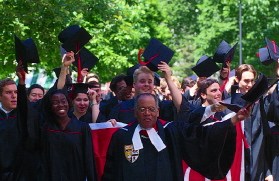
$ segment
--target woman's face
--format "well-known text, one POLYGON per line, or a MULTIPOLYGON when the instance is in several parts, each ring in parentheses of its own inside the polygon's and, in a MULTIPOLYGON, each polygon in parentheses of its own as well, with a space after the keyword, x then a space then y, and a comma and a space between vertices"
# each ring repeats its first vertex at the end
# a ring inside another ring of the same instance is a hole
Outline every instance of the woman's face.
POLYGON ((67 99, 65 95, 61 93, 57 93, 53 95, 52 94, 51 101, 51 109, 54 114, 59 117, 63 117, 67 116, 69 108, 68 100, 67 99))
POLYGON ((74 111, 81 114, 85 114, 86 113, 89 106, 89 98, 87 94, 83 93, 78 93, 76 97, 73 101, 73 105, 74 111))

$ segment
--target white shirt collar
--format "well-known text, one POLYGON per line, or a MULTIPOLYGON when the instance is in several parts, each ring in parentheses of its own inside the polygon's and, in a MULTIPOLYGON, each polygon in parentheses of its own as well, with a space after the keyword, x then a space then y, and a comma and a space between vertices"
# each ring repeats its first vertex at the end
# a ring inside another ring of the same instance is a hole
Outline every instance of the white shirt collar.
POLYGON ((2 103, 0 101, 0 109, 7 114, 9 114, 12 110, 11 111, 7 111, 2 107, 2 103))
POLYGON ((164 149, 166 148, 166 146, 154 128, 148 129, 148 130, 141 128, 142 127, 138 124, 135 130, 132 138, 132 142, 135 150, 143 149, 143 145, 140 137, 140 133, 138 133, 142 130, 146 130, 150 140, 152 144, 156 149, 159 152, 164 149))

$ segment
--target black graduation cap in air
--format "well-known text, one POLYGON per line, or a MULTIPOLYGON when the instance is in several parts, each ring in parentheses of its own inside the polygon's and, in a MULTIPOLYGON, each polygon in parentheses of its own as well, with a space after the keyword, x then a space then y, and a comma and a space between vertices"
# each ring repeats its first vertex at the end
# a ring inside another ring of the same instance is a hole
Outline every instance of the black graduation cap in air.
POLYGON ((34 42, 31 38, 25 39, 27 40, 22 41, 15 35, 14 34, 15 42, 15 49, 16 59, 18 63, 21 62, 26 73, 27 71, 28 73, 27 63, 39 63, 39 57, 38 53, 37 48, 34 42))
POLYGON ((76 33, 79 31, 80 27, 79 25, 73 25, 69 26, 59 33, 58 38, 61 43, 63 43, 67 41, 68 39, 72 38, 75 34, 76 33))
POLYGON ((279 57, 279 48, 274 41, 271 41, 267 38, 265 38, 266 43, 268 51, 270 56, 273 61, 277 61, 279 57))
POLYGON ((209 77, 215 73, 216 72, 220 70, 220 69, 216 63, 214 62, 212 58, 205 55, 204 55, 198 60, 197 64, 191 69, 199 76, 197 77, 209 77))
MULTIPOLYGON (((84 68, 88 68, 88 72, 89 71, 98 63, 99 59, 87 49, 86 48, 82 48, 79 52, 79 54, 81 66, 82 70, 84 68)), ((77 67, 78 67, 78 61, 74 61, 73 64, 74 65, 77 67)), ((75 55, 75 59, 78 60, 78 55, 75 55)))
POLYGON ((154 71, 158 71, 158 64, 162 61, 169 63, 172 58, 174 54, 174 51, 170 49, 170 48, 166 46, 158 40, 154 38, 152 38, 149 42, 148 46, 146 48, 143 53, 143 58, 144 56, 145 61, 140 61, 139 59, 139 63, 142 65, 146 65, 150 70, 154 71))
MULTIPOLYGON (((75 54, 78 53, 81 48, 86 44, 87 44, 92 37, 83 27, 80 27, 78 30, 76 27, 74 28, 75 32, 72 32, 68 34, 72 36, 62 36, 64 31, 66 30, 64 30, 59 34, 60 38, 63 42, 62 47, 68 52, 73 51, 75 54), (61 34, 62 32, 62 35, 61 34)), ((68 32, 67 30, 66 32, 68 32)))
POLYGON ((259 57, 261 63, 265 65, 268 65, 272 63, 273 62, 274 62, 273 58, 272 60, 270 55, 268 49, 269 48, 263 47, 265 48, 260 48, 258 53, 258 57, 259 57))
POLYGON ((226 67, 226 62, 229 61, 230 63, 233 59, 236 47, 238 43, 236 43, 232 48, 226 41, 222 40, 222 41, 217 48, 215 53, 213 57, 213 60, 218 63, 222 63, 224 67, 225 65, 226 67))

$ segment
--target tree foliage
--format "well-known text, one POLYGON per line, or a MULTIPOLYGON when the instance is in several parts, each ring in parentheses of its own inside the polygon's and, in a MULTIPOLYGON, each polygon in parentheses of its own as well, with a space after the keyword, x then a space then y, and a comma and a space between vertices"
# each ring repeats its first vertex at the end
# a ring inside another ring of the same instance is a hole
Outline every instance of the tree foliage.
MULTIPOLYGON (((92 70, 100 75, 102 82, 108 81, 114 76, 122 72, 128 67, 137 63, 137 57, 138 49, 145 47, 151 37, 156 37, 177 52, 170 64, 173 68, 175 74, 181 78, 193 74, 190 69, 201 56, 205 54, 210 56, 214 54, 216 48, 222 39, 232 44, 239 42, 239 9, 240 1, 226 0, 217 1, 205 0, 193 0, 189 1, 181 0, 125 0, 97 0, 93 1, 87 0, 30 0, 26 1, 20 0, 0 0, 1 17, 0 48, 0 78, 6 77, 15 70, 14 33, 22 39, 33 38, 37 46, 39 52, 41 63, 33 66, 37 68, 44 68, 49 74, 54 67, 60 66, 60 53, 59 49, 60 43, 57 38, 59 32, 70 25, 77 24, 85 28, 94 38, 85 46, 101 60, 92 70)), ((242 47, 243 62, 254 65, 256 69, 269 75, 273 74, 272 66, 262 66, 256 56, 257 50, 265 45, 264 40, 265 36, 278 42, 277 34, 278 30, 278 10, 277 5, 279 0, 265 0, 259 1, 241 0, 242 10, 242 19, 243 34, 242 47)), ((239 54, 237 49, 233 63, 234 67, 238 65, 239 54)))

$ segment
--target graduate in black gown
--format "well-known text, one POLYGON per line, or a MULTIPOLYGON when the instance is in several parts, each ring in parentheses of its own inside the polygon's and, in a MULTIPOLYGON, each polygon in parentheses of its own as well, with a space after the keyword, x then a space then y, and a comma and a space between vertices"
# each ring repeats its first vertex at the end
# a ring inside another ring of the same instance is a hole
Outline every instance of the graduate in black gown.
POLYGON ((45 123, 41 130, 41 151, 43 163, 43 179, 50 181, 53 180, 70 180, 74 181, 79 180, 95 180, 95 172, 92 147, 91 132, 88 124, 73 118, 68 117, 67 113, 69 108, 69 103, 64 93, 58 90, 48 94, 44 103, 47 115, 52 115, 45 118, 45 123))
POLYGON ((127 81, 125 81, 126 77, 124 74, 121 74, 116 76, 111 80, 110 87, 111 91, 116 95, 109 98, 111 99, 106 100, 102 100, 100 103, 100 111, 105 117, 107 121, 109 119, 109 115, 111 111, 113 108, 114 107, 123 101, 125 101, 131 99, 133 95, 132 94, 132 85, 128 85, 127 81))
POLYGON ((193 168, 201 173, 208 178, 213 179, 220 179, 224 177, 229 169, 233 159, 234 154, 234 150, 225 148, 224 141, 230 141, 231 146, 235 144, 235 129, 234 124, 248 115, 248 111, 244 109, 240 110, 233 118, 220 123, 205 127, 201 126, 200 121, 206 108, 202 108, 192 113, 191 119, 191 123, 179 121, 168 123, 158 119, 159 113, 158 99, 153 95, 149 93, 143 93, 136 97, 135 111, 136 119, 133 123, 117 131, 113 136, 109 147, 103 180, 138 180, 142 181, 146 180, 175 181, 182 181, 184 177, 182 167, 182 158, 193 168))
MULTIPOLYGON (((29 117, 29 121, 34 121, 34 125, 40 126, 38 127, 34 126, 33 134, 36 135, 38 141, 35 145, 39 151, 41 156, 42 167, 40 175, 41 176, 40 180, 51 181, 61 180, 76 181, 92 181, 96 180, 93 152, 93 147, 91 137, 91 131, 88 124, 75 118, 71 118, 68 116, 69 106, 69 102, 66 96, 66 91, 64 90, 52 88, 47 93, 41 101, 41 112, 39 113, 34 112, 32 117, 29 117), (40 118, 43 119, 42 125, 35 124, 40 118)), ((69 52, 65 57, 61 71, 67 70, 69 65, 74 61, 73 52, 69 52)))
POLYGON ((69 94, 68 94, 72 103, 72 108, 69 112, 69 116, 72 118, 75 118, 81 121, 89 123, 93 123, 97 121, 98 119, 98 122, 103 121, 105 121, 105 117, 101 114, 99 109, 100 99, 100 84, 96 82, 94 83, 96 84, 88 83, 79 83, 71 84, 71 90, 69 94))
POLYGON ((21 120, 27 120, 27 109, 26 111, 27 103, 26 90, 23 82, 19 81, 18 87, 12 79, 7 78, 0 81, 0 131, 0 169, 0 181, 11 181, 19 179, 19 172, 22 172, 22 164, 24 164, 23 160, 25 152, 24 141, 27 137, 26 124, 22 124, 21 120))

